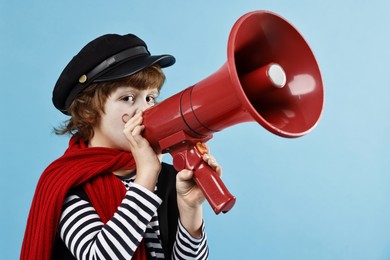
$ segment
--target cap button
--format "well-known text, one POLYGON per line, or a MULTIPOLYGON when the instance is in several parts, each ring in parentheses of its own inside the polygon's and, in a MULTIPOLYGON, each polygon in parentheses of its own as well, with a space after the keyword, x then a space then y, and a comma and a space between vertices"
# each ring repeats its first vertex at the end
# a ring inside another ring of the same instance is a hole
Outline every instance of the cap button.
POLYGON ((84 73, 79 79, 79 83, 85 83, 87 81, 87 77, 84 73))

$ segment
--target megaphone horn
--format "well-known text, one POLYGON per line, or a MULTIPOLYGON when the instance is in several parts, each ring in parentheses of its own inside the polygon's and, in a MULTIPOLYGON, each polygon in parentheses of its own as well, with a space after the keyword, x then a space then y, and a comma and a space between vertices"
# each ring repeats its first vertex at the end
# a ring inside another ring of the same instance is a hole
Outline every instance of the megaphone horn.
POLYGON ((203 162, 202 155, 206 150, 202 143, 208 141, 214 133, 239 123, 255 121, 271 132, 283 137, 294 138, 306 134, 314 128, 321 116, 324 97, 322 80, 319 68, 311 49, 298 31, 283 18, 273 13, 265 11, 255 11, 246 14, 237 20, 232 29, 228 40, 227 61, 220 69, 205 79, 165 100, 144 113, 145 136, 156 152, 169 153, 173 156, 173 164, 178 171, 185 168, 194 170, 194 178, 216 214, 229 211, 233 207, 235 200, 217 174, 203 162))

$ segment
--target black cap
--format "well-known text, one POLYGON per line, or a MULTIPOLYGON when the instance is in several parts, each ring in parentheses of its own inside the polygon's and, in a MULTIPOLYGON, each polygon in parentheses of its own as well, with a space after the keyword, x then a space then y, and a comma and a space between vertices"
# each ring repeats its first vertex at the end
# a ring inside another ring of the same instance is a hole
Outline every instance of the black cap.
POLYGON ((162 68, 170 66, 175 63, 175 58, 170 55, 151 55, 144 41, 132 34, 123 35, 111 34, 107 34, 97 38, 89 43, 70 61, 61 74, 55 85, 53 92, 52 100, 55 107, 65 114, 68 114, 68 109, 71 103, 79 93, 92 83, 95 83, 118 80, 136 73, 154 64, 159 64, 162 68))

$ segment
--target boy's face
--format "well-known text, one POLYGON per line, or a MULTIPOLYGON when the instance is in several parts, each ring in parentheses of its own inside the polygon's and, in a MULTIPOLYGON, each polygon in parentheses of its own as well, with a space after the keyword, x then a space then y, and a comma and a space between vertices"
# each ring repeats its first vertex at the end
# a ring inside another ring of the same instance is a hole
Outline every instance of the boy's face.
POLYGON ((107 147, 126 151, 130 151, 128 146, 128 142, 123 132, 124 126, 128 119, 134 116, 137 111, 143 111, 151 107, 156 104, 156 99, 159 94, 158 88, 153 88, 142 90, 127 86, 125 87, 119 87, 108 97, 104 107, 104 112, 101 116, 99 124, 94 127, 94 135, 90 142, 90 146, 99 147, 107 147))

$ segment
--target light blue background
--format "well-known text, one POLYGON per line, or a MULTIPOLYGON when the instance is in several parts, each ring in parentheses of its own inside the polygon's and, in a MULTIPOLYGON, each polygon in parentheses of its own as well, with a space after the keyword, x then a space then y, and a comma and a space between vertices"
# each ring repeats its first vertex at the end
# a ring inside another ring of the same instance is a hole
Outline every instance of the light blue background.
POLYGON ((91 39, 106 33, 135 33, 147 42, 152 53, 172 53, 177 59, 175 66, 165 70, 168 78, 162 97, 166 98, 197 82, 216 71, 225 62, 227 38, 234 23, 241 15, 254 10, 270 10, 286 18, 302 33, 314 52, 322 72, 326 96, 324 113, 316 129, 300 139, 286 139, 273 135, 255 123, 236 125, 217 134, 208 144, 224 169, 224 182, 237 198, 236 206, 228 214, 216 216, 205 203, 205 218, 212 259, 262 259, 279 260, 390 259, 390 162, 389 158, 390 98, 389 72, 390 48, 390 7, 387 0, 363 1, 359 0, 329 1, 310 0, 250 1, 203 0, 193 1, 130 1, 62 1, 36 0, 22 1, 0 0, 0 117, 1 121, 0 136, 0 196, 1 200, 0 231, 0 259, 18 259, 27 216, 37 180, 45 167, 62 153, 67 145, 67 138, 55 136, 51 130, 66 118, 51 105, 51 92, 60 72, 74 54, 91 39))

